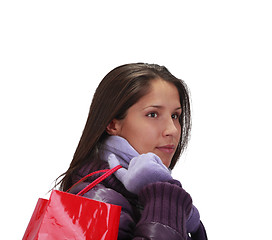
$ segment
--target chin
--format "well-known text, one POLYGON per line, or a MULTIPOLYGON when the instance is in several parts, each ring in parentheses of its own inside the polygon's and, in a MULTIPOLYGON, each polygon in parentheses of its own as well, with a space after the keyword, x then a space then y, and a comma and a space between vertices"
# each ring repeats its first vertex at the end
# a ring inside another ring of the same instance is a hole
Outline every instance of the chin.
POLYGON ((164 165, 168 168, 169 168, 171 161, 169 160, 165 160, 161 158, 162 161, 164 165))
POLYGON ((172 157, 172 155, 170 159, 169 160, 166 156, 162 156, 159 154, 154 152, 161 160, 164 165, 165 165, 168 169, 171 163, 172 157))

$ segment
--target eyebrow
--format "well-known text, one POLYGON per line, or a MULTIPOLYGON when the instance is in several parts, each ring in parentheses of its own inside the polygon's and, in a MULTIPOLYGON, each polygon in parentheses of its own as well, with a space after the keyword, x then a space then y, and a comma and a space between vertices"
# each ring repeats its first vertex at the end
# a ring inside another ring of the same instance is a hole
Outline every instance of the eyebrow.
MULTIPOLYGON (((163 106, 157 105, 151 105, 143 108, 144 109, 153 107, 151 108, 159 108, 159 109, 163 108, 163 106)), ((174 110, 178 110, 183 108, 182 107, 178 107, 174 110)))

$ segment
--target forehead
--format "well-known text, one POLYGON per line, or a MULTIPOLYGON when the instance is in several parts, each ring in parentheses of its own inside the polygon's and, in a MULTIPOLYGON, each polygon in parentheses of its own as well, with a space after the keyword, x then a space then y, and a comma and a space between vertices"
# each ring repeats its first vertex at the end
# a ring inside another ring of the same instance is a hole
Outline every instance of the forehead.
POLYGON ((173 105, 176 107, 180 107, 180 98, 179 93, 177 88, 174 84, 161 79, 155 79, 150 82, 150 88, 147 94, 142 97, 138 102, 138 104, 148 104, 167 105, 173 105))

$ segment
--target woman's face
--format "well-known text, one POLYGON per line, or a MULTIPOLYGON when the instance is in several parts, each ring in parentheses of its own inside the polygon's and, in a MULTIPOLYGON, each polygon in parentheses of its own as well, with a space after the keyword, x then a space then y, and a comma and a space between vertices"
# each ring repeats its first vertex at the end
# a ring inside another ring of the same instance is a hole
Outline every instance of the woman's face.
POLYGON ((116 132, 115 134, 124 138, 130 143, 139 154, 151 152, 159 156, 166 167, 169 167, 173 156, 179 143, 181 132, 181 126, 179 120, 181 113, 181 105, 178 91, 175 85, 160 79, 156 79, 150 82, 150 92, 129 108, 125 118, 121 120, 114 120, 116 132))

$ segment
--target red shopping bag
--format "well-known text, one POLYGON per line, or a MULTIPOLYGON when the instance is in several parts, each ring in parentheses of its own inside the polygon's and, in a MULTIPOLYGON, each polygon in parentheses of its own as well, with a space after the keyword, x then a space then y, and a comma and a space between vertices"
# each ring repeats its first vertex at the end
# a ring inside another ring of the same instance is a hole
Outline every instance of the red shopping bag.
MULTIPOLYGON (((114 205, 97 201, 80 196, 86 192, 91 188, 100 182, 115 171, 119 169, 122 166, 116 166, 118 167, 110 170, 102 170, 105 174, 100 177, 93 182, 76 195, 56 190, 53 190, 49 199, 39 199, 22 240, 58 240, 56 239, 65 240, 112 240, 117 239, 121 207, 114 205)), ((96 172, 86 176, 85 178, 80 180, 79 182, 96 173, 96 172)))

